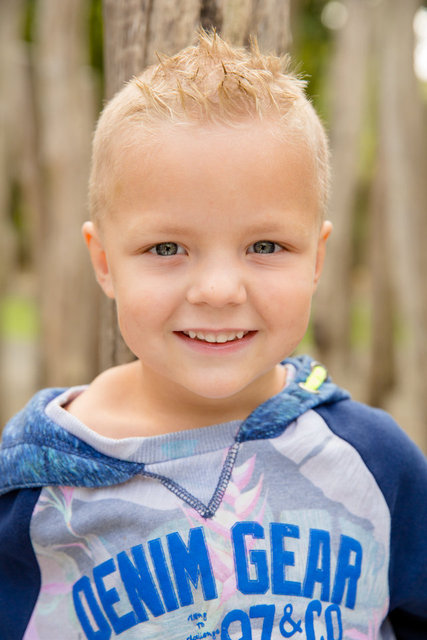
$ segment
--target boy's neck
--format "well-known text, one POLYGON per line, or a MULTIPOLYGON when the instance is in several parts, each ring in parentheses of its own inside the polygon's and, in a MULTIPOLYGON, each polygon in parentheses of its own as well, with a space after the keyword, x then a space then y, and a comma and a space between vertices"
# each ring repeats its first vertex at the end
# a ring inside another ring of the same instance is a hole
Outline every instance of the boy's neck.
POLYGON ((260 404, 280 391, 284 386, 286 379, 286 369, 280 365, 233 397, 222 399, 201 398, 177 385, 170 384, 151 371, 146 371, 139 361, 115 367, 103 373, 89 386, 87 390, 68 405, 67 409, 89 427, 104 437, 118 438, 151 436, 227 422, 234 420, 243 420, 260 404))

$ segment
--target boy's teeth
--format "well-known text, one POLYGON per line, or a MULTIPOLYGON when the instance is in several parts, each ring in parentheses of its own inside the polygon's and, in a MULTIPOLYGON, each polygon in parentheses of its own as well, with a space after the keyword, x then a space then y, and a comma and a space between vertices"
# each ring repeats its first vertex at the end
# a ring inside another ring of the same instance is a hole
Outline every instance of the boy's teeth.
POLYGON ((191 331, 185 332, 190 338, 195 339, 195 338, 211 343, 223 343, 237 339, 241 339, 247 332, 241 331, 230 333, 220 333, 218 334, 197 332, 189 330, 191 331))

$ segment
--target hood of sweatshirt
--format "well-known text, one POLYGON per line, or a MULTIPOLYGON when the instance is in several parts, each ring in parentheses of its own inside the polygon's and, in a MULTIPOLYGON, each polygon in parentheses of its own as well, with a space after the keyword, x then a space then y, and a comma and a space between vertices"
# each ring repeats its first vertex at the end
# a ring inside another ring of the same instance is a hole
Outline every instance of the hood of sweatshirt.
MULTIPOLYGON (((123 483, 140 473, 144 473, 144 463, 129 461, 105 455, 52 421, 45 412, 46 406, 56 397, 65 391, 62 387, 40 390, 21 411, 9 421, 3 432, 0 454, 0 495, 16 489, 48 486, 103 487, 123 483)), ((257 407, 242 423, 236 435, 236 446, 244 441, 277 437, 294 421, 305 412, 325 404, 334 403, 348 398, 349 394, 338 387, 330 380, 324 367, 307 356, 286 359, 284 363, 292 365, 295 370, 295 377, 281 392, 257 407)))

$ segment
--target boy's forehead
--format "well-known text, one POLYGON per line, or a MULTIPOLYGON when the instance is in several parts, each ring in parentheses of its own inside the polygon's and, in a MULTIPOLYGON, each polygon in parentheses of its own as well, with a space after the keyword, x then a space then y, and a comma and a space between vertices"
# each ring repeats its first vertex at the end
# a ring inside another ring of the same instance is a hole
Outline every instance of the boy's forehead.
MULTIPOLYGON (((263 156, 268 160, 271 155, 280 156, 288 163, 293 159, 298 162, 302 159, 308 165, 313 166, 314 152, 306 136, 283 124, 278 119, 261 121, 252 118, 232 125, 214 124, 175 123, 165 122, 154 129, 147 130, 142 127, 131 126, 128 130, 117 136, 113 149, 114 165, 119 174, 125 171, 145 172, 158 171, 160 157, 164 171, 181 166, 183 159, 191 154, 195 158, 199 156, 203 167, 208 160, 221 154, 225 163, 237 161, 240 166, 250 165, 255 156, 259 161, 263 156)), ((195 173, 200 169, 200 165, 193 165, 195 173)), ((263 169, 268 170, 268 163, 263 169)))
POLYGON ((149 201, 154 209, 168 204, 168 210, 179 215, 180 208, 210 199, 213 213, 217 207, 230 205, 231 212, 234 200, 252 198, 255 202, 272 201, 280 196, 289 200, 298 200, 298 205, 314 211, 319 210, 319 199, 315 188, 316 178, 312 152, 306 142, 293 135, 289 135, 275 122, 259 122, 249 121, 234 127, 215 125, 191 127, 167 123, 154 134, 136 130, 119 142, 116 152, 115 170, 110 183, 112 208, 119 216, 131 203, 149 201))
POLYGON ((164 181, 173 174, 177 179, 188 177, 188 172, 199 176, 202 181, 207 171, 215 171, 219 179, 225 168, 242 172, 261 171, 266 175, 273 170, 275 164, 294 165, 294 170, 312 172, 314 165, 313 152, 306 140, 292 131, 284 129, 277 121, 260 122, 250 120, 234 126, 216 125, 194 125, 165 123, 155 131, 146 132, 141 128, 129 132, 122 140, 118 139, 115 151, 116 188, 121 189, 121 182, 126 182, 128 177, 147 177, 164 181))

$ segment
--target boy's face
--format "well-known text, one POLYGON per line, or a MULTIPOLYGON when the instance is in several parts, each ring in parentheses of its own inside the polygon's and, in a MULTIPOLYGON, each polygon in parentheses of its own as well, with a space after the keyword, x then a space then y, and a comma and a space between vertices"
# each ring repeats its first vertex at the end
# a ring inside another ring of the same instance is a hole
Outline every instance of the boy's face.
POLYGON ((192 398, 198 401, 232 398, 239 402, 239 394, 268 396, 278 392, 283 381, 278 363, 293 352, 307 330, 312 296, 319 278, 330 224, 319 222, 317 182, 310 153, 299 143, 282 143, 271 134, 271 125, 252 122, 246 126, 234 129, 217 126, 179 130, 177 126, 165 125, 154 145, 147 145, 143 138, 121 153, 120 176, 116 176, 109 211, 102 223, 102 232, 87 222, 84 228, 99 282, 108 296, 115 297, 121 331, 128 346, 142 363, 145 379, 161 386, 163 395, 192 398))

